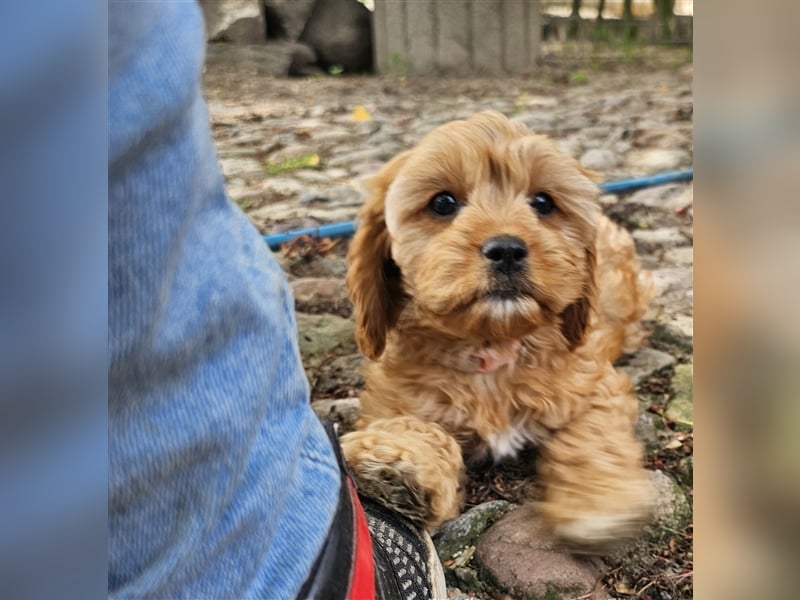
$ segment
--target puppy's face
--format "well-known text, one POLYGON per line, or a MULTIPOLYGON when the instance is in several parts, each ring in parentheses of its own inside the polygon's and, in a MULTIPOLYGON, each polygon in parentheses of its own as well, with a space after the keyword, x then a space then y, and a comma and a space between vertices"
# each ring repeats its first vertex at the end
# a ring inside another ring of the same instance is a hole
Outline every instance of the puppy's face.
MULTIPOLYGON (((586 319, 592 290, 593 244, 597 215, 597 187, 573 159, 562 154, 548 138, 532 134, 523 126, 495 113, 481 113, 468 120, 448 123, 426 136, 416 148, 395 158, 376 178, 376 194, 365 209, 363 222, 351 248, 351 268, 348 279, 362 335, 364 331, 361 311, 389 311, 382 329, 391 327, 392 298, 401 294, 412 302, 425 323, 459 337, 478 340, 520 338, 544 324, 560 318, 564 335, 571 344, 577 343, 586 319), (386 306, 374 307, 359 291, 363 277, 373 277, 372 286, 383 279, 390 287, 386 306), (381 278, 365 272, 366 260, 357 256, 365 251, 383 259, 381 278)), ((380 354, 383 342, 362 344, 367 355, 380 354)), ((378 325, 379 314, 365 315, 372 326, 378 325)))

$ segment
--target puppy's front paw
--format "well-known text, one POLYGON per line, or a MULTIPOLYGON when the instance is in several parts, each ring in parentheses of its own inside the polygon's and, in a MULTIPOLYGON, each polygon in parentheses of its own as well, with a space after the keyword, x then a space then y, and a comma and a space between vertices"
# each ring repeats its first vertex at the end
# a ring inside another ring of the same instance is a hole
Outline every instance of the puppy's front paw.
POLYGON ((546 501, 540 505, 540 511, 551 526, 556 538, 575 553, 601 554, 640 534, 643 527, 652 519, 655 502, 655 491, 641 472, 644 477, 624 482, 615 482, 615 486, 609 488, 548 490, 546 501))
POLYGON ((373 498, 402 514, 421 526, 434 527, 458 514, 462 499, 460 480, 464 471, 460 449, 455 440, 436 424, 426 423, 410 417, 373 420, 366 428, 342 436, 341 445, 347 462, 354 476, 360 493, 373 498))

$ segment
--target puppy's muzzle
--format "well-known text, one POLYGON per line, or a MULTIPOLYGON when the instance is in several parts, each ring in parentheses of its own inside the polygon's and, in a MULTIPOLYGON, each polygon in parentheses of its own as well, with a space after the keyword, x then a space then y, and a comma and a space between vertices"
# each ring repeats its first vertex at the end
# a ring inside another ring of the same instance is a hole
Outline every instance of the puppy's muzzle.
POLYGON ((489 239, 482 245, 481 250, 482 255, 488 260, 491 267, 495 272, 505 275, 511 275, 523 269, 528 253, 528 249, 525 243, 520 238, 506 235, 501 235, 489 239))

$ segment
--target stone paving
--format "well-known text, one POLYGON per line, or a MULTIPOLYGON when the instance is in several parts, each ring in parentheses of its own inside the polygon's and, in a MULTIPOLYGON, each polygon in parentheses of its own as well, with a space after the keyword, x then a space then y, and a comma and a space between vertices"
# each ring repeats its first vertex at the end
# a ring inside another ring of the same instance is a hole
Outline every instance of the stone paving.
MULTIPOLYGON (((692 167, 692 67, 688 61, 674 58, 630 69, 620 60, 602 68, 557 65, 527 78, 454 80, 402 77, 330 77, 301 80, 276 79, 259 75, 257 56, 244 66, 217 53, 214 63, 206 69, 204 84, 214 134, 229 193, 263 234, 353 219, 362 203, 361 186, 386 160, 414 143, 439 124, 486 109, 497 110, 555 138, 563 149, 610 180, 692 167)), ((649 467, 678 497, 677 508, 667 509, 671 527, 685 528, 690 519, 692 427, 692 287, 693 185, 673 184, 622 196, 606 195, 600 198, 605 212, 632 232, 646 268, 652 269, 661 291, 648 317, 653 332, 646 348, 619 361, 637 386, 642 408, 638 428, 650 454, 649 467)), ((277 253, 295 292, 301 348, 317 411, 351 423, 357 413, 360 358, 352 339, 351 309, 344 284, 346 240, 315 242, 302 240, 277 253)), ((492 548, 489 539, 501 537, 493 526, 478 543, 472 538, 449 565, 450 598, 484 598, 491 587, 535 596, 545 589, 547 574, 536 573, 532 586, 502 580, 509 567, 475 562, 514 550, 492 548), (494 573, 491 583, 485 582, 485 572, 494 573)), ((561 560, 551 581, 574 572, 584 594, 589 581, 603 578, 604 565, 568 564, 561 560)), ((636 588, 636 581, 606 579, 590 597, 602 598, 636 588)), ((534 544, 536 556, 548 554, 542 565, 555 561, 551 548, 534 544)), ((497 522, 525 518, 518 508, 497 522)))

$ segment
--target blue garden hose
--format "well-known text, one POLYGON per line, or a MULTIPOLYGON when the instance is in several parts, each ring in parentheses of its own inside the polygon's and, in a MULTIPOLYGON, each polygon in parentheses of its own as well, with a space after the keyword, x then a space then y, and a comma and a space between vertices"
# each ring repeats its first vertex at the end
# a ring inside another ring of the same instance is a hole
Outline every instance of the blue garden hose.
MULTIPOLYGON (((693 181, 693 169, 687 169, 658 174, 644 177, 626 179, 603 183, 599 186, 604 193, 613 194, 629 193, 641 189, 672 183, 693 181)), ((319 239, 324 238, 336 238, 353 236, 355 229, 355 221, 349 221, 308 228, 298 229, 282 233, 270 234, 263 236, 270 249, 275 250, 280 249, 281 244, 289 242, 298 237, 304 235, 319 239)))

